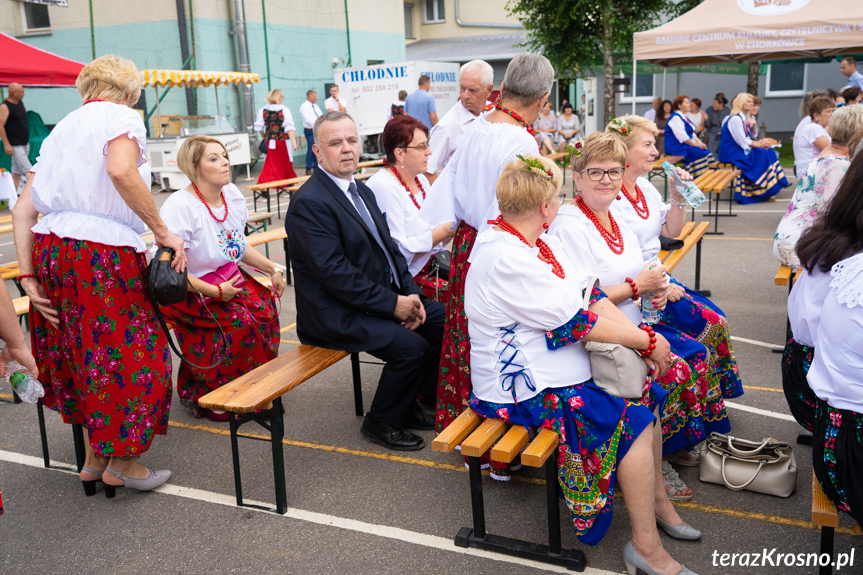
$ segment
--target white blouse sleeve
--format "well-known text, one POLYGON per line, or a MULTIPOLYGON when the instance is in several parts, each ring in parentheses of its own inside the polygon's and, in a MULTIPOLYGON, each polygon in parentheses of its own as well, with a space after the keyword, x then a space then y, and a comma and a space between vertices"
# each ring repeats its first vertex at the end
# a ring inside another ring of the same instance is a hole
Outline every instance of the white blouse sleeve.
POLYGON ((284 118, 283 123, 283 128, 285 132, 291 131, 295 130, 295 126, 292 115, 290 109, 285 106, 282 106, 282 110, 284 118))
POLYGON ((690 139, 686 132, 684 121, 679 114, 675 114, 668 122, 668 126, 670 126, 678 142, 682 143, 690 139))
POLYGON ((369 181, 379 207, 384 214, 392 237, 409 263, 413 260, 416 255, 424 255, 432 250, 432 225, 419 218, 419 212, 410 200, 407 192, 399 189, 384 178, 388 174, 376 182, 369 181))
POLYGON ((260 132, 265 131, 264 114, 264 107, 258 110, 256 119, 253 126, 255 131, 260 132))
MULTIPOLYGON (((191 209, 191 206, 180 201, 171 202, 169 197, 169 200, 165 202, 160 210, 160 215, 167 228, 182 239, 184 243, 184 248, 188 250, 196 248, 200 243, 202 235, 202 227, 201 223, 198 219, 196 211, 191 209)), ((180 189, 176 194, 188 193, 180 189)))
POLYGON ((116 105, 114 108, 112 117, 106 131, 106 138, 103 150, 103 155, 107 157, 108 145, 110 142, 123 135, 135 140, 139 149, 139 156, 137 162, 138 168, 147 161, 145 156, 146 142, 146 129, 142 119, 139 113, 124 105, 116 105))
POLYGON ((735 115, 728 119, 729 126, 729 131, 737 144, 743 149, 744 153, 748 155, 751 149, 751 139, 746 136, 744 122, 741 116, 735 115))
POLYGON ((520 248, 513 247, 512 254, 498 259, 489 275, 489 301, 502 313, 524 326, 543 331, 554 330, 572 319, 581 309, 581 294, 564 294, 561 280, 550 271, 540 272, 527 272, 534 266, 532 261, 526 264, 525 256, 536 258, 533 254, 520 248), (562 297, 566 295, 573 297, 562 297))

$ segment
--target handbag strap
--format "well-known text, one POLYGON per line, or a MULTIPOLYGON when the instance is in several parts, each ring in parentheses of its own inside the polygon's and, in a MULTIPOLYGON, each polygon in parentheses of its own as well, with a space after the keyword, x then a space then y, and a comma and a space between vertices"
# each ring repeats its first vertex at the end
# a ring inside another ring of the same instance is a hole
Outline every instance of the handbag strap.
POLYGON ((760 454, 765 447, 774 443, 770 440, 765 440, 758 446, 751 450, 745 450, 737 448, 733 444, 734 436, 727 436, 727 450, 740 457, 752 457, 760 454))
POLYGON ((741 485, 732 485, 726 476, 725 468, 726 460, 728 459, 728 455, 724 454, 722 458, 721 467, 721 472, 723 481, 728 488, 734 490, 742 490, 749 486, 755 480, 766 463, 766 461, 762 460, 758 462, 759 464, 754 474, 750 480, 741 485))

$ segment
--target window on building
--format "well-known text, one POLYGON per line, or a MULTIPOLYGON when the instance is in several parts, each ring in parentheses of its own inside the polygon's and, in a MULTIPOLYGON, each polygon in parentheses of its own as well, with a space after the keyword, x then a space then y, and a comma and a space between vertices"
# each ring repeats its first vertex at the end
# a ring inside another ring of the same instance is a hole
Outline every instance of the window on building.
MULTIPOLYGON (((654 78, 653 74, 637 74, 634 84, 636 101, 638 103, 652 102, 654 95, 654 78)), ((625 74, 621 72, 619 75, 620 78, 628 78, 630 81, 630 91, 619 96, 619 103, 632 103, 632 97, 633 81, 632 74, 625 74)))
POLYGON ((404 6, 405 30, 405 39, 414 39, 415 37, 413 29, 413 11, 414 5, 410 3, 405 3, 404 6))
POLYGON ((425 10, 424 19, 425 23, 439 23, 445 21, 445 0, 425 0, 425 10))
POLYGON ((49 30, 51 26, 48 11, 48 5, 26 2, 22 2, 21 7, 23 14, 24 27, 26 32, 49 30))
POLYGON ((795 62, 788 62, 786 63, 777 63, 768 65, 765 96, 770 97, 786 97, 803 96, 806 92, 807 67, 805 63, 795 62))

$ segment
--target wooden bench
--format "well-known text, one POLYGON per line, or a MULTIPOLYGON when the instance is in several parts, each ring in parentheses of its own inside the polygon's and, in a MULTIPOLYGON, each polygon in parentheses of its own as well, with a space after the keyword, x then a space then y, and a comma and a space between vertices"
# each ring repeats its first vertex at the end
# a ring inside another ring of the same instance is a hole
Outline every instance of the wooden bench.
POLYGON ((461 453, 468 458, 473 526, 461 528, 455 538, 455 545, 461 547, 473 547, 565 566, 574 571, 583 571, 587 565, 584 553, 578 550, 562 549, 558 492, 558 459, 556 455, 559 442, 559 434, 546 428, 531 433, 524 427, 493 419, 484 419, 468 408, 440 433, 432 442, 433 451, 449 453, 461 445, 461 453), (491 534, 486 531, 480 458, 491 449, 492 460, 510 463, 521 453, 521 464, 532 467, 544 467, 545 473, 549 544, 545 545, 491 534))
POLYGON ((285 280, 287 285, 292 285, 292 277, 290 261, 289 244, 286 230, 284 226, 278 226, 278 227, 267 231, 255 233, 247 236, 247 246, 255 246, 264 245, 269 258, 268 244, 273 241, 282 240, 285 256, 285 280))
MULTIPOLYGON (((820 554, 829 554, 832 558, 834 550, 834 541, 835 529, 839 527, 839 520, 837 508, 823 491, 817 478, 813 471, 812 478, 812 490, 811 505, 812 523, 821 527, 820 554)), ((819 575, 829 575, 833 572, 832 565, 829 563, 819 568, 819 575)), ((859 524, 855 522, 855 533, 863 533, 859 524)))
POLYGON ((298 188, 294 187, 305 182, 310 176, 297 177, 247 186, 247 188, 253 192, 253 210, 257 211, 256 204, 258 199, 265 199, 267 203, 267 211, 271 212, 271 200, 270 191, 274 189, 276 191, 277 211, 278 218, 281 218, 280 211, 280 197, 282 193, 287 194, 289 200, 292 192, 298 188))
POLYGON ((709 223, 703 222, 696 225, 694 222, 687 222, 676 239, 684 241, 684 245, 679 249, 671 251, 665 250, 661 250, 658 255, 659 259, 670 274, 674 270, 691 250, 694 245, 696 251, 695 274, 694 292, 695 291, 709 298, 711 294, 710 290, 700 288, 701 274, 701 250, 703 238, 709 227, 709 223))
MULTIPOLYGON (((197 404, 206 409, 227 411, 230 415, 230 435, 237 506, 258 506, 244 504, 243 500, 238 442, 238 428, 249 421, 255 421, 269 431, 274 470, 276 505, 275 511, 281 515, 287 512, 287 501, 283 446, 284 430, 282 396, 286 393, 349 355, 348 352, 321 348, 307 345, 299 345, 274 359, 200 398, 197 404)), ((358 353, 351 353, 351 358, 356 416, 364 416, 358 353)))
MULTIPOLYGON (((708 205, 708 213, 703 217, 714 217, 714 231, 706 233, 709 235, 723 235, 723 232, 718 232, 718 217, 736 217, 736 214, 731 213, 733 202, 733 190, 729 202, 729 214, 719 214, 720 196, 727 186, 731 191, 731 185, 735 178, 739 175, 740 171, 736 167, 727 168, 720 165, 716 165, 717 167, 695 179, 694 184, 700 188, 707 195, 708 205), (713 207, 713 201, 714 197, 716 201, 716 208, 713 207)), ((695 215, 693 208, 693 219, 695 215)))

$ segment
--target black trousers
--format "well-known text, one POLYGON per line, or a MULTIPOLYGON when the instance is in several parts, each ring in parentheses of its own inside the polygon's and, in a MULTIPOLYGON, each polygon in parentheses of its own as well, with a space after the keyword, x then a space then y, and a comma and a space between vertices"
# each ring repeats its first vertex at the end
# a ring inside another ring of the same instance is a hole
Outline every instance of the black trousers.
POLYGON ((443 332, 445 320, 445 307, 439 303, 429 300, 425 303, 426 322, 413 331, 399 325, 392 340, 387 345, 367 352, 371 355, 386 362, 370 410, 366 415, 374 422, 387 424, 395 428, 403 428, 407 417, 418 393, 422 393, 435 396, 436 392, 443 332))

